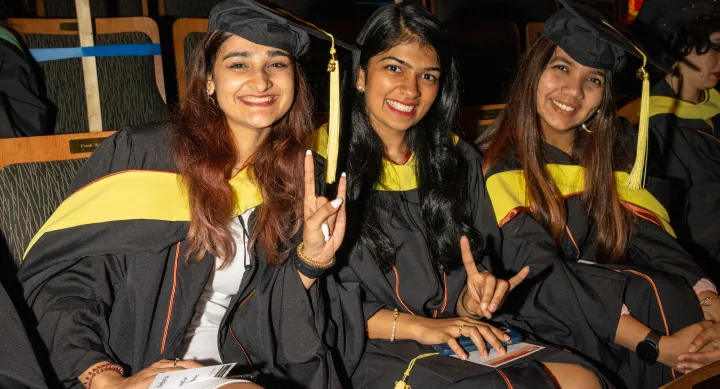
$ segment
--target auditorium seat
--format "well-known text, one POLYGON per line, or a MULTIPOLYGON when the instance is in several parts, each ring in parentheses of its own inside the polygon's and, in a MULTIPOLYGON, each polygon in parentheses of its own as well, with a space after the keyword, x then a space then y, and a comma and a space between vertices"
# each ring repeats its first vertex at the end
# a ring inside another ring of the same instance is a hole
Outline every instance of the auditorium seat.
POLYGON ((12 258, 15 265, 20 265, 25 248, 40 227, 67 195, 67 190, 75 175, 86 159, 105 137, 109 136, 112 132, 89 133, 6 139, 0 139, 0 258, 12 258))
POLYGON ((658 389, 713 389, 720 388, 720 361, 719 361, 682 376, 663 386, 658 389))
MULTIPOLYGON (((204 0, 200 1, 180 0, 157 0, 158 10, 159 15, 177 19, 182 18, 207 18, 213 6, 221 2, 223 0, 204 0)), ((294 13, 295 15, 303 18, 307 17, 312 6, 316 4, 320 0, 271 0, 270 3, 294 13)))
POLYGON ((178 89, 179 101, 182 102, 185 95, 187 84, 188 71, 190 65, 189 61, 194 51, 198 44, 204 37, 207 30, 208 23, 207 19, 193 18, 184 18, 176 20, 173 26, 173 42, 175 57, 177 85, 178 89))
POLYGON ((463 138, 470 142, 475 141, 485 129, 490 126, 499 115, 501 111, 505 108, 505 104, 487 104, 489 105, 469 106, 461 106, 459 113, 459 121, 463 134, 463 138))
MULTIPOLYGON (((142 16, 148 16, 148 0, 89 0, 92 17, 119 17, 142 16)), ((75 0, 35 0, 36 11, 38 17, 59 18, 76 18, 75 0)))
POLYGON ((544 22, 531 22, 526 25, 525 37, 526 41, 526 48, 528 48, 535 42, 542 32, 544 27, 544 22))
MULTIPOLYGON (((104 130, 113 130, 136 124, 162 120, 168 115, 161 55, 149 56, 97 57, 97 67, 101 109, 104 130)), ((38 63, 43 72, 48 98, 57 106, 54 133, 58 134, 88 132, 88 126, 81 58, 71 58, 38 63)), ((79 47, 79 41, 76 19, 9 19, 10 25, 20 32, 30 49, 46 48, 79 47)), ((159 43, 158 27, 153 20, 145 17, 95 19, 95 45, 150 43, 159 43)))

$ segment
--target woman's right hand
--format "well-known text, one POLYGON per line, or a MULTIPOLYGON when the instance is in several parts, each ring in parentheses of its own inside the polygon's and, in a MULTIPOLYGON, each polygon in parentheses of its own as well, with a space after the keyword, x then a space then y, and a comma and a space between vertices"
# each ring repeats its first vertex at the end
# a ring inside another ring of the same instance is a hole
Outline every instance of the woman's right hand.
POLYGON ((463 336, 470 337, 482 356, 487 356, 488 354, 485 343, 486 340, 496 350, 501 354, 505 354, 505 350, 500 340, 509 341, 509 336, 501 330, 493 326, 475 319, 464 317, 441 319, 437 319, 414 316, 414 334, 413 339, 424 345, 431 345, 445 343, 452 349, 454 353, 464 360, 468 358, 467 354, 460 346, 456 338, 463 336))
MULTIPOLYGON (((163 373, 187 369, 203 367, 201 364, 191 360, 179 360, 176 365, 174 360, 160 360, 133 375, 129 377, 124 377, 115 371, 106 371, 94 377, 92 383, 92 388, 97 389, 148 389, 157 375, 163 373)), ((86 371, 83 375, 89 373, 95 365, 86 371)))

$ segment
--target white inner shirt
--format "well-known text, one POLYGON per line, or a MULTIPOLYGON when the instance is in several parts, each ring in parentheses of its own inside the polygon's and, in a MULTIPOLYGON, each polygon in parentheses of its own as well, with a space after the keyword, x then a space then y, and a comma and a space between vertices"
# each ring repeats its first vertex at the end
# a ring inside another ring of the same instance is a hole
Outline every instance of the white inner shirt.
MULTIPOLYGON (((231 301, 238 291, 245 271, 244 260, 247 254, 247 240, 241 224, 238 218, 234 218, 231 224, 231 230, 235 243, 235 255, 231 264, 226 269, 218 269, 223 264, 221 259, 215 257, 215 265, 197 305, 196 310, 179 351, 178 357, 184 360, 194 360, 206 366, 222 363, 218 347, 218 336, 219 326, 228 308, 231 301)), ((249 218, 254 208, 241 215, 245 226, 249 225, 249 218)))

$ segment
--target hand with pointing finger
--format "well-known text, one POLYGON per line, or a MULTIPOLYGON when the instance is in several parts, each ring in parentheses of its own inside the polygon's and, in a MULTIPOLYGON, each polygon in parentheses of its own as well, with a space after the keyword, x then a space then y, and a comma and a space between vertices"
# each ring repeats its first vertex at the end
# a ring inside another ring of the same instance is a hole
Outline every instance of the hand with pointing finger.
POLYGON ((465 289, 458 304, 458 313, 464 316, 466 314, 472 316, 482 316, 488 319, 501 307, 507 295, 525 279, 529 273, 530 269, 527 265, 514 276, 508 280, 498 279, 487 271, 480 272, 477 268, 470 248, 470 244, 468 238, 463 236, 460 241, 461 252, 463 263, 467 273, 467 281, 465 289))
POLYGON ((331 201, 322 196, 316 196, 315 189, 315 173, 312 152, 308 150, 304 162, 304 209, 303 254, 315 262, 322 263, 330 263, 341 244, 344 236, 346 223, 345 205, 346 183, 345 173, 339 180, 337 198, 331 201))

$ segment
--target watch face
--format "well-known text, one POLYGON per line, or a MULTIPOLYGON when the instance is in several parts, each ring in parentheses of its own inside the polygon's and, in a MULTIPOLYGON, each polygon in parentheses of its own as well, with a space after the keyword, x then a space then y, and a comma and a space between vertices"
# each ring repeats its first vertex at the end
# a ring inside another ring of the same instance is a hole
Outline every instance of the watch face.
POLYGON ((656 363, 658 355, 658 350, 656 345, 652 342, 646 340, 639 343, 636 348, 636 353, 639 359, 640 359, 646 363, 651 364, 656 363))

